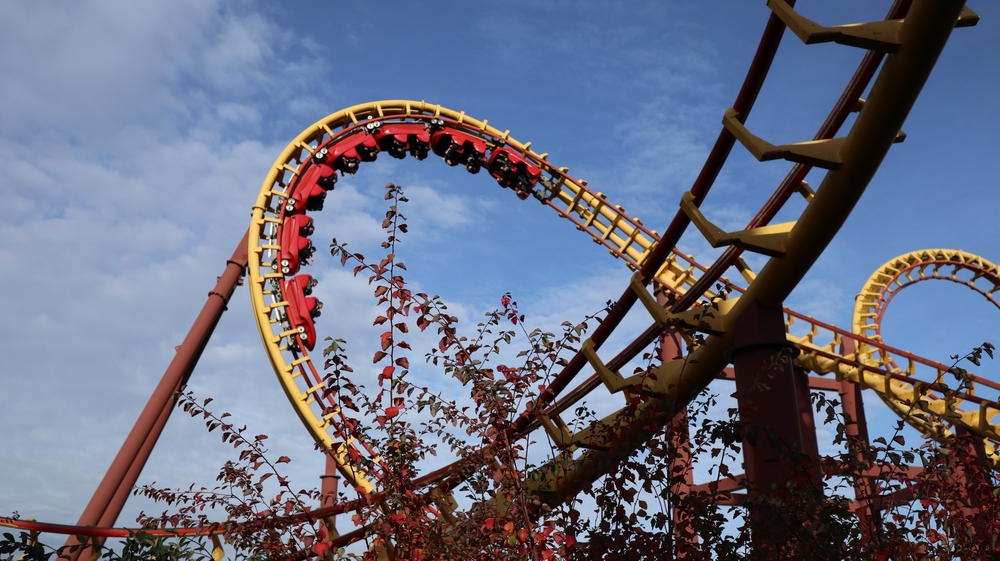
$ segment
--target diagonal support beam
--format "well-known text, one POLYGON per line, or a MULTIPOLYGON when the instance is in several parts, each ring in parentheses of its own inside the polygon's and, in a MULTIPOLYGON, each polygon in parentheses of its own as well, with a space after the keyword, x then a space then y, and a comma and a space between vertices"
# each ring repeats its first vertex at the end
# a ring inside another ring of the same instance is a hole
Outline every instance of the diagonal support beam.
MULTIPOLYGON (((774 145, 751 133, 741 121, 740 116, 733 108, 726 110, 722 123, 728 131, 733 134, 758 161, 766 161, 782 159, 793 162, 829 170, 838 170, 843 163, 841 153, 846 137, 816 140, 806 142, 782 145, 774 145)), ((903 131, 898 131, 893 141, 894 144, 905 141, 906 135, 903 131)))
POLYGON ((889 53, 895 52, 900 47, 899 32, 903 24, 903 19, 888 20, 826 27, 800 15, 784 0, 768 0, 767 5, 805 44, 812 44, 829 42, 889 53))
POLYGON ((739 119, 739 115, 734 109, 728 108, 725 113, 722 123, 758 161, 767 161, 780 159, 830 170, 838 169, 843 162, 840 155, 841 148, 845 140, 844 137, 783 145, 774 145, 752 134, 739 119))
POLYGON ((682 197, 680 205, 683 211, 695 225, 713 248, 734 245, 744 250, 763 254, 774 257, 779 257, 785 254, 785 240, 788 234, 795 225, 793 222, 771 225, 730 233, 725 232, 706 218, 695 204, 694 196, 690 192, 686 192, 682 197))
MULTIPOLYGON (((823 26, 799 14, 784 0, 768 0, 767 5, 805 44, 813 44, 829 42, 871 50, 889 53, 895 53, 900 45, 899 33, 905 20, 898 19, 834 26, 823 26)), ((980 17, 968 7, 964 7, 963 11, 954 27, 965 27, 977 25, 980 17)))
MULTIPOLYGON (((113 526, 133 488, 173 409, 175 393, 186 384, 237 286, 241 283, 248 261, 248 232, 237 246, 202 309, 139 417, 78 521, 76 526, 113 526)), ((93 554, 95 550, 82 549, 70 554, 72 561, 93 554)), ((82 545, 75 536, 71 536, 65 545, 82 545)))

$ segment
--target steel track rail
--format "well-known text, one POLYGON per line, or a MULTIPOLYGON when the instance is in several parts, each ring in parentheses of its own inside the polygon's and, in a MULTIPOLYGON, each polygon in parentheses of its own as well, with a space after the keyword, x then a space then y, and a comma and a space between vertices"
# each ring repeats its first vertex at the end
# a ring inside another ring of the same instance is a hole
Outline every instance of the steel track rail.
MULTIPOLYGON (((264 346, 286 394, 317 443, 334 450, 342 473, 359 489, 375 491, 365 472, 348 460, 347 447, 353 444, 340 424, 342 413, 335 402, 322 394, 321 379, 306 350, 289 345, 291 335, 282 313, 283 303, 274 287, 281 276, 270 268, 280 248, 277 237, 283 220, 280 208, 320 147, 331 146, 367 123, 440 119, 455 129, 477 134, 493 147, 504 145, 515 149, 545 172, 547 181, 534 195, 637 271, 639 286, 652 282, 680 298, 670 312, 684 312, 682 304, 716 296, 709 288, 733 263, 741 250, 732 247, 709 270, 672 249, 691 220, 682 210, 662 237, 563 169, 549 164, 546 154, 540 154, 483 121, 425 102, 398 100, 357 105, 332 114, 305 130, 281 153, 265 180, 254 208, 249 246, 251 297, 264 346)), ((962 1, 933 6, 920 2, 902 28, 900 50, 888 59, 863 110, 841 148, 842 167, 829 173, 785 241, 785 255, 772 258, 742 293, 721 319, 725 331, 708 337, 704 346, 694 351, 662 386, 674 385, 637 412, 646 420, 662 420, 704 388, 724 365, 724 352, 731 344, 730 327, 752 298, 771 305, 782 302, 836 233, 865 188, 894 139, 961 10, 962 1)), ((787 325, 797 320, 809 323, 809 332, 805 337, 787 336, 804 351, 798 362, 817 373, 832 373, 876 390, 887 402, 912 406, 914 400, 927 399, 931 410, 954 404, 944 399, 945 388, 917 381, 897 367, 894 356, 935 368, 940 376, 943 365, 888 347, 863 328, 855 335, 786 309, 787 325), (858 342, 859 353, 844 357, 837 348, 848 337, 858 342), (825 332, 831 343, 821 346, 814 342, 825 332)), ((540 469, 534 489, 550 503, 556 503, 603 472, 595 466, 638 446, 652 433, 640 433, 628 446, 613 452, 596 447, 574 461, 565 457, 540 469)), ((741 122, 753 104, 785 26, 773 15, 735 107, 741 122)), ((692 190, 696 205, 704 199, 736 138, 725 128, 692 190)), ((829 138, 845 119, 848 98, 858 92, 879 63, 869 54, 816 138, 829 138)), ((992 439, 997 438, 997 426, 982 420, 1000 412, 997 404, 970 394, 961 398, 979 405, 959 422, 992 439)), ((540 406, 552 402, 592 360, 580 353, 540 398, 540 406)), ((804 167, 796 165, 750 226, 764 225, 794 190, 790 187, 804 167)), ((641 298, 633 284, 620 299, 611 322, 606 320, 591 339, 595 351, 632 305, 641 298)), ((596 374, 548 408, 545 416, 555 416, 602 383, 596 374)), ((606 365, 613 370, 621 367, 661 332, 656 326, 606 365)), ((521 434, 541 426, 537 418, 524 415, 515 427, 521 434)), ((424 483, 447 480, 454 465, 419 478, 424 483)), ((605 428, 616 426, 621 411, 601 422, 605 428)), ((573 442, 587 446, 591 434, 572 435, 573 442)), ((980 258, 981 268, 996 276, 996 267, 980 258)), ((897 2, 889 17, 904 11, 906 2, 897 2)), ((20 521, 0 520, 1 525, 26 528, 20 521)), ((365 452, 377 459, 376 451, 367 448, 365 452)))
POLYGON ((573 435, 567 442, 593 448, 578 459, 552 462, 539 471, 537 489, 549 504, 559 503, 602 473, 601 465, 612 465, 615 459, 633 451, 654 434, 664 422, 706 386, 726 364, 725 352, 733 346, 733 326, 749 303, 755 300, 768 307, 779 307, 834 237, 863 193, 898 134, 909 111, 918 96, 964 7, 964 0, 944 2, 916 2, 899 31, 899 49, 888 57, 857 120, 839 147, 839 165, 827 174, 812 200, 783 240, 783 255, 772 257, 742 295, 720 317, 721 333, 708 336, 703 345, 676 363, 669 363, 660 368, 654 388, 659 396, 633 408, 624 409, 602 420, 599 425, 573 435))

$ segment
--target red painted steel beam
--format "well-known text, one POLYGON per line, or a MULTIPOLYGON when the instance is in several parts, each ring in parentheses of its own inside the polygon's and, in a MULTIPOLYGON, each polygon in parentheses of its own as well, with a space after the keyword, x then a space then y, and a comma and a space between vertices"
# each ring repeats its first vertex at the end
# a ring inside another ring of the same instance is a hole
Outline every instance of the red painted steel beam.
MULTIPOLYGON (((670 421, 667 433, 669 437, 666 467, 668 479, 670 483, 670 495, 668 499, 673 511, 674 537, 674 557, 678 559, 698 555, 698 536, 690 521, 687 511, 681 507, 680 501, 690 494, 693 484, 693 460, 691 452, 689 423, 686 407, 679 407, 677 412, 670 421)), ((669 329, 660 336, 660 360, 665 363, 685 354, 685 343, 677 329, 669 329)), ((661 292, 657 297, 657 302, 661 305, 665 304, 666 299, 661 292)))
MULTIPOLYGON (((141 472, 173 409, 175 393, 187 382, 210 338, 235 289, 243 276, 247 265, 248 231, 228 261, 226 268, 186 336, 122 446, 78 521, 76 526, 113 526, 141 472)), ((79 544, 72 536, 66 545, 79 544)), ((79 550, 73 560, 80 556, 79 550)))
POLYGON ((746 474, 753 494, 769 494, 773 488, 780 488, 799 471, 797 464, 789 455, 800 455, 807 452, 800 408, 800 392, 796 387, 803 381, 796 375, 792 360, 798 349, 789 344, 785 336, 782 309, 763 306, 758 300, 753 300, 734 325, 735 339, 731 352, 734 365, 740 418, 750 430, 759 430, 758 436, 745 438, 744 451, 746 474))
MULTIPOLYGON (((870 444, 861 386, 847 380, 843 380, 838 383, 841 387, 839 391, 844 418, 845 430, 848 437, 848 446, 857 453, 857 461, 865 462, 863 451, 869 448, 870 444)), ((881 512, 873 502, 877 492, 874 478, 858 473, 853 479, 855 498, 858 507, 855 511, 861 520, 863 535, 868 536, 881 531, 881 512)), ((841 356, 851 356, 856 352, 855 342, 850 339, 844 339, 841 346, 841 356)))
POLYGON ((784 315, 780 306, 766 306, 754 299, 734 323, 734 343, 731 351, 735 374, 739 415, 744 427, 743 452, 753 551, 758 555, 767 552, 762 558, 771 559, 792 536, 781 531, 771 533, 764 529, 774 529, 774 521, 779 520, 790 527, 796 524, 795 516, 817 504, 822 494, 817 464, 818 454, 809 398, 808 376, 794 366, 792 359, 799 350, 788 342, 785 334, 784 315))
MULTIPOLYGON (((820 458, 818 445, 818 441, 811 397, 811 378, 808 374, 808 371, 795 366, 794 370, 795 388, 799 421, 801 430, 803 451, 810 459, 814 465, 818 464, 820 458)), ((821 475, 818 469, 813 468, 814 484, 819 484, 821 475)))

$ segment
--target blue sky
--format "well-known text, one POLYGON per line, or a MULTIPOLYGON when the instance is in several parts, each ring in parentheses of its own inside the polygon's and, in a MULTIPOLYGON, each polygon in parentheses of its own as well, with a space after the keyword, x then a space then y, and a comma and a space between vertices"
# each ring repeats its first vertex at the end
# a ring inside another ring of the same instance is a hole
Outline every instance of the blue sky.
MULTIPOLYGON (((260 183, 280 149, 302 129, 339 108, 377 99, 423 99, 476 116, 526 142, 656 229, 663 230, 696 175, 739 88, 769 13, 762 2, 530 2, 340 3, 181 0, 140 4, 118 2, 0 3, 0 190, 8 207, 0 224, 0 280, 8 287, 0 346, 0 515, 13 511, 51 522, 75 521, 243 233, 260 183)), ((382 185, 391 180, 407 189, 412 229, 403 253, 415 285, 441 296, 470 325, 510 290, 533 325, 554 329, 564 319, 578 319, 621 293, 629 276, 623 265, 534 201, 521 202, 489 179, 428 161, 382 159, 339 183, 318 223, 317 246, 335 237, 366 253, 377 245, 382 185)), ((793 309, 848 328, 855 294, 874 269, 903 251, 955 246, 1000 262, 1000 192, 995 186, 1000 7, 984 2, 970 5, 983 17, 978 27, 956 30, 904 128, 909 137, 894 147, 849 221, 788 303, 793 309)), ((239 290, 191 381, 196 391, 272 438, 272 450, 296 458, 290 468, 302 486, 313 486, 323 466, 270 371, 254 327, 245 290, 239 290)), ((860 50, 832 45, 804 46, 788 32, 747 126, 774 144, 811 139, 861 58, 860 50)), ((985 340, 1000 342, 1000 313, 971 292, 926 284, 897 297, 886 323, 886 342, 941 361, 985 340)), ((172 420, 140 481, 177 485, 210 481, 228 452, 197 423, 179 415, 172 420)), ((786 162, 757 163, 738 146, 702 209, 721 226, 736 230, 750 218, 788 170, 786 162)), ((314 271, 325 304, 319 336, 351 336, 352 357, 365 364, 372 311, 367 290, 321 253, 314 271)), ((884 18, 888 2, 800 0, 798 11, 822 23, 846 23, 884 18)), ((706 264, 716 255, 692 230, 680 246, 706 264)), ((143 504, 128 504, 118 523, 129 524, 143 504)), ((642 321, 626 321, 619 342, 642 321)))

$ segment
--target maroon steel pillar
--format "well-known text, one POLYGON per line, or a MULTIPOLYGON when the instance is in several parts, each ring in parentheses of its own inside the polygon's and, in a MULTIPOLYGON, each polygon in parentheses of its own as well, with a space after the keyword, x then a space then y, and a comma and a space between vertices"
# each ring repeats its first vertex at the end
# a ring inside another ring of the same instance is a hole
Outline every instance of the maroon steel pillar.
MULTIPOLYGON (((690 523, 690 518, 684 508, 679 503, 684 497, 688 496, 694 483, 693 478, 689 426, 686 407, 681 407, 671 420, 668 429, 669 445, 668 456, 668 478, 671 483, 670 496, 673 512, 674 542, 674 558, 683 558, 698 555, 698 538, 690 523)), ((668 362, 683 356, 685 343, 678 332, 672 328, 660 336, 661 361, 668 362)), ((661 295, 659 301, 662 305, 665 300, 661 295)))
POLYGON ((321 476, 321 508, 335 505, 338 499, 339 477, 338 465, 331 454, 327 453, 326 458, 325 474, 321 476))
POLYGON ((817 489, 821 488, 822 482, 822 474, 819 468, 820 460, 819 451, 809 377, 809 371, 799 367, 794 368, 795 387, 797 398, 802 451, 808 458, 808 468, 812 483, 817 489))
POLYGON ((966 534, 961 548, 956 552, 963 561, 986 559, 997 559, 1000 555, 1000 538, 996 534, 994 527, 996 517, 993 478, 993 468, 985 450, 983 437, 975 434, 962 425, 955 425, 955 434, 951 444, 953 451, 948 457, 953 463, 951 470, 952 484, 958 486, 961 499, 961 507, 953 510, 959 512, 971 522, 971 536, 966 534))
MULTIPOLYGON (((320 508, 334 506, 338 501, 338 494, 340 477, 336 461, 331 454, 327 452, 326 459, 325 473, 321 477, 321 487, 320 508)), ((324 517, 323 521, 329 537, 338 537, 339 533, 336 528, 335 521, 335 515, 324 517)))
MULTIPOLYGON (((870 449, 870 443, 861 386, 846 379, 840 382, 840 394, 849 449, 858 464, 860 470, 869 466, 863 452, 870 449)), ((858 473, 854 477, 855 500, 861 505, 856 511, 861 523, 861 529, 864 537, 868 538, 881 531, 881 513, 874 501, 877 495, 874 479, 858 473)), ((852 339, 844 338, 841 347, 841 356, 852 357, 856 351, 856 342, 852 339)))
POLYGON ((785 544, 792 539, 800 512, 805 511, 818 490, 812 483, 800 407, 803 395, 808 395, 808 378, 797 376, 792 361, 798 350, 787 342, 782 308, 766 308, 755 299, 734 324, 734 346, 731 350, 734 367, 739 412, 745 433, 743 449, 754 558, 771 559, 785 550, 785 544), (766 535, 761 528, 769 528, 766 535), (805 384, 805 390, 796 387, 805 384))
POLYGON ((689 426, 686 408, 681 408, 670 421, 669 431, 668 476, 671 483, 670 493, 673 511, 674 543, 675 558, 684 558, 698 553, 698 537, 690 522, 688 511, 679 503, 689 495, 694 484, 689 436, 689 426))
MULTIPOLYGON (((228 262, 226 269, 218 279, 216 286, 208 295, 208 299, 143 410, 77 523, 78 526, 109 526, 113 525, 138 478, 173 408, 175 393, 187 382, 245 270, 247 265, 248 230, 228 262)), ((66 545, 80 544, 75 537, 71 537, 66 545)), ((82 554, 79 550, 71 559, 75 561, 82 554)))

